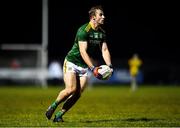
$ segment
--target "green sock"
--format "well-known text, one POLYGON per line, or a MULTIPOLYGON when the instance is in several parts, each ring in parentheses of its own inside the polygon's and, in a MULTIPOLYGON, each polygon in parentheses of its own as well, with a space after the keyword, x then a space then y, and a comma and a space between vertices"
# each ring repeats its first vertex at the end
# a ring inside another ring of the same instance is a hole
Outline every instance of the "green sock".
POLYGON ((60 111, 59 110, 56 114, 56 117, 60 117, 65 114, 63 113, 65 112, 60 111))
POLYGON ((58 105, 56 101, 52 103, 51 106, 53 109, 57 109, 56 108, 58 105))

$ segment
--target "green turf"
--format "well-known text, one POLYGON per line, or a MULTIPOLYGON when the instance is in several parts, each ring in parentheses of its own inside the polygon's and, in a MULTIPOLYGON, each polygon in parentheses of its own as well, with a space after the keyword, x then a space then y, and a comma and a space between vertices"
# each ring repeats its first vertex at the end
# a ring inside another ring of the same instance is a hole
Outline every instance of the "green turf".
POLYGON ((129 86, 109 86, 106 85, 102 86, 97 86, 90 89, 88 88, 86 89, 81 98, 70 111, 65 114, 64 117, 65 122, 61 123, 53 123, 52 120, 47 120, 44 114, 47 108, 55 99, 58 93, 62 88, 64 86, 56 87, 51 87, 47 89, 43 89, 39 87, 0 87, 0 127, 26 127, 24 126, 33 127, 88 127, 151 127, 180 127, 180 86, 143 86, 139 88, 136 92, 131 92, 129 86))

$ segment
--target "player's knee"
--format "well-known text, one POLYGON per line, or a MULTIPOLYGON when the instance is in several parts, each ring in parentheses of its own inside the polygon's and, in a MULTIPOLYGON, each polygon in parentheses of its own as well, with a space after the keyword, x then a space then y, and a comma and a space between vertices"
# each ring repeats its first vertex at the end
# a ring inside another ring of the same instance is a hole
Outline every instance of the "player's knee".
POLYGON ((68 95, 75 93, 76 89, 75 87, 70 87, 72 88, 68 88, 67 87, 66 92, 68 95))

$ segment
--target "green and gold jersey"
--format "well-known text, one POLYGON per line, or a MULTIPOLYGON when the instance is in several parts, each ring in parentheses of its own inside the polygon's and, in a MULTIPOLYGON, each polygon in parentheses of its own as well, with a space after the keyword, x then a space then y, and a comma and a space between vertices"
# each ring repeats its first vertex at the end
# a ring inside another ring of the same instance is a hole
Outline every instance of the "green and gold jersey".
POLYGON ((80 54, 78 42, 81 41, 87 41, 88 45, 87 52, 90 57, 98 56, 97 55, 97 50, 100 50, 103 42, 106 40, 106 36, 104 31, 103 29, 99 27, 98 30, 94 30, 91 25, 90 23, 86 23, 78 29, 75 39, 74 44, 70 51, 68 53, 66 57, 67 60, 77 65, 86 68, 84 67, 88 67, 87 66, 80 54))

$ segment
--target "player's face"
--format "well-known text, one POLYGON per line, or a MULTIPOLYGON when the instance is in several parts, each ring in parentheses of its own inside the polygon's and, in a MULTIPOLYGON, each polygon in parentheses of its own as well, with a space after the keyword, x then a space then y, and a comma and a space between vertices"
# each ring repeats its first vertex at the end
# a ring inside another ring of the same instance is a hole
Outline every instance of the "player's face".
POLYGON ((101 10, 100 9, 96 10, 96 12, 95 19, 98 24, 104 24, 104 18, 105 20, 104 12, 101 10))

